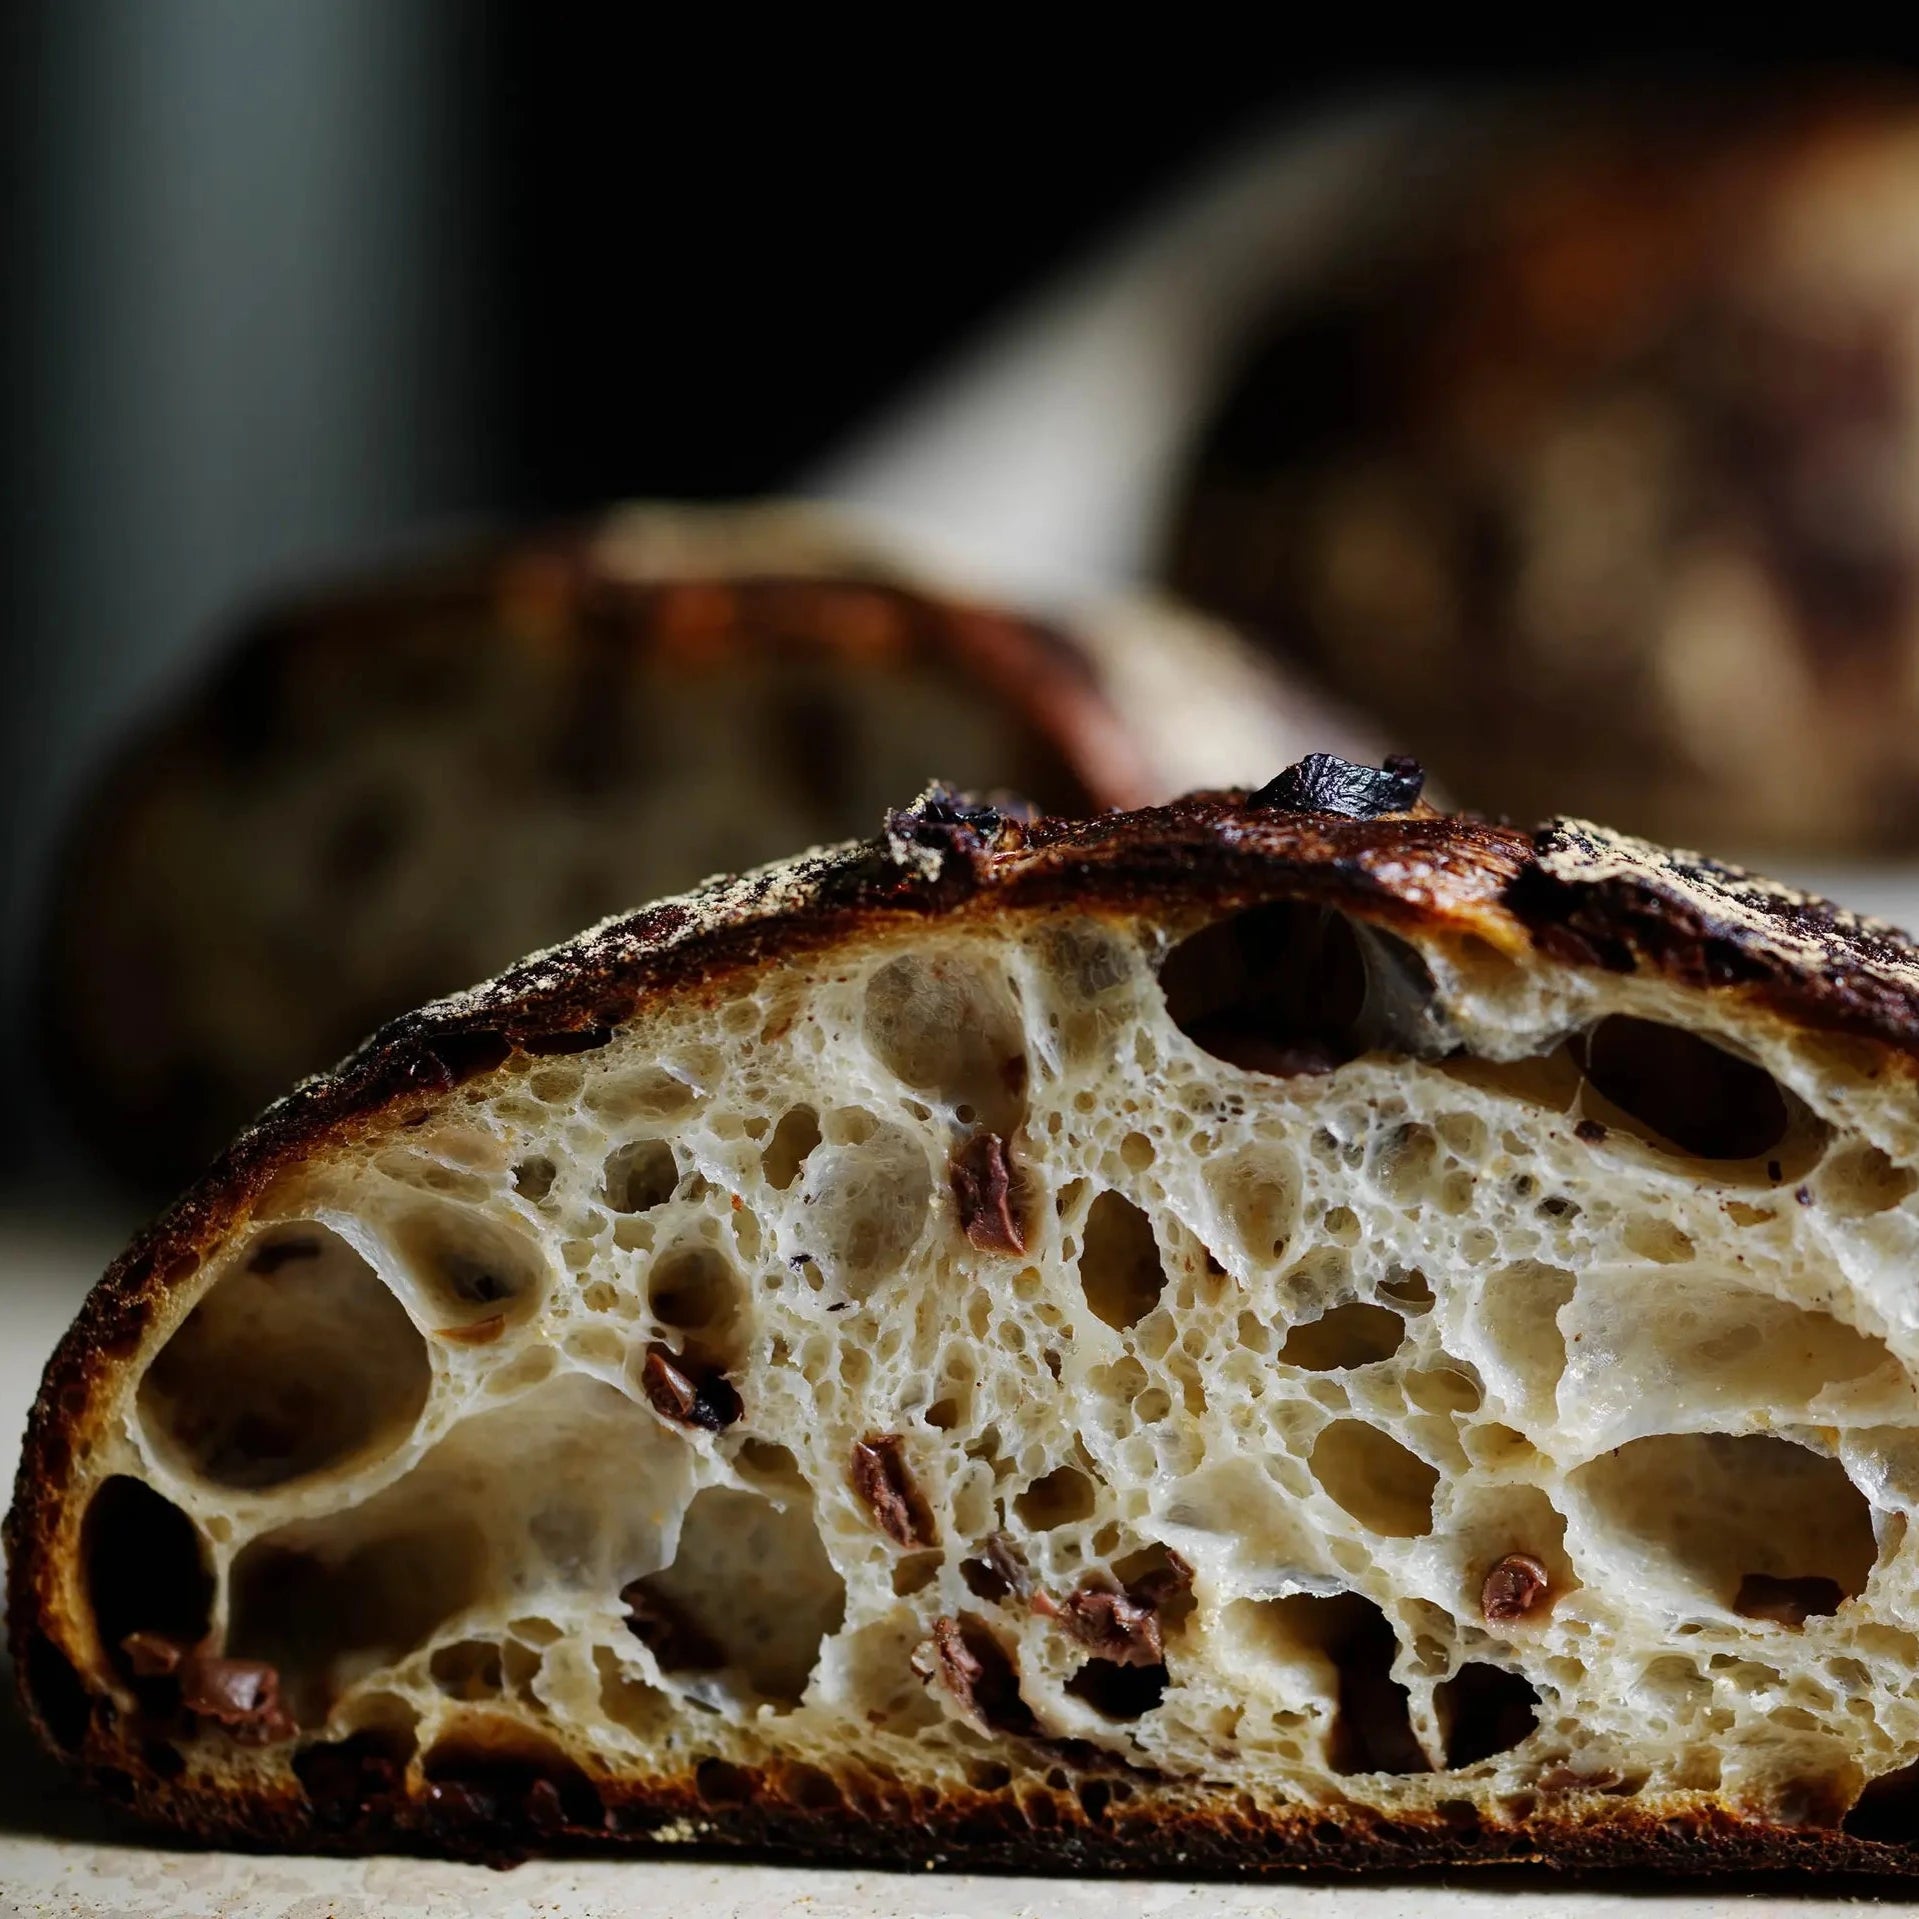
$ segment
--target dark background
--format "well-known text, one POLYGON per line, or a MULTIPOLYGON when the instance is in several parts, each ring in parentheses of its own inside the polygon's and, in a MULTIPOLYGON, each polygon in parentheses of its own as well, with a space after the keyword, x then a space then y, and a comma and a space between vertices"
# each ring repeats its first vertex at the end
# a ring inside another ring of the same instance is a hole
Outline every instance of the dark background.
MULTIPOLYGON (((1456 25, 1415 36, 1373 20, 1311 43, 1169 15, 1041 52, 1022 28, 965 14, 923 15, 838 34, 772 30, 743 12, 694 37, 664 27, 658 9, 483 5, 476 0, 15 0, 0 11, 0 1066, 11 1086, 28 1052, 21 992, 47 850, 79 786, 114 733, 191 669, 245 603, 283 580, 461 520, 558 512, 617 497, 746 495, 787 485, 997 315, 1259 128, 1374 93, 1470 80, 1661 73, 1898 50, 1756 44, 1747 24, 1738 54, 1678 25, 1660 45, 1577 45, 1551 22, 1530 40, 1456 25)), ((12 1151, 41 1125, 16 1105, 1 1137, 12 1151)))

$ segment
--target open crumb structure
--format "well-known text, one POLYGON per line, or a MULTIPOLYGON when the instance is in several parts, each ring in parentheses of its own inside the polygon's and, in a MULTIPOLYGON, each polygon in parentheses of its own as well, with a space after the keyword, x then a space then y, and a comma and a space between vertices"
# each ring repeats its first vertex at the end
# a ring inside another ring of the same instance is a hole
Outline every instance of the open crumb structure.
POLYGON ((1581 828, 1531 836, 1413 813, 1377 822, 1294 816, 1225 799, 1086 827, 1022 829, 937 803, 893 839, 622 923, 390 1031, 340 1078, 285 1105, 105 1285, 48 1378, 14 1512, 14 1640, 38 1722, 108 1788, 196 1830, 320 1844, 429 1843, 499 1851, 564 1839, 728 1838, 888 1857, 1139 1864, 1377 1863, 1476 1855, 1897 1864, 1919 1734, 1919 1575, 1907 1531, 1919 1488, 1919 1122, 1893 936, 1581 828), (1747 954, 1742 985, 1689 985, 1676 937, 1594 964, 1593 901, 1627 883, 1747 954), (1777 927, 1848 951, 1878 1010, 1778 961, 1777 927))

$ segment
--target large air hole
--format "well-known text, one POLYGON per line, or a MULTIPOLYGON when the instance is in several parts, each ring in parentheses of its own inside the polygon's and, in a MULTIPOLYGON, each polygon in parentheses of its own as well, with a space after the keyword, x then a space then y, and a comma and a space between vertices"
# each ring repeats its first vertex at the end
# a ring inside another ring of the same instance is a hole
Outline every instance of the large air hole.
POLYGON ((726 1665, 726 1655, 718 1645, 663 1589, 657 1575, 632 1582, 620 1595, 628 1628, 652 1653, 662 1673, 672 1674, 717 1672, 726 1665))
POLYGON ((1075 1067, 1091 1062, 1108 1049, 1133 1011, 1136 953, 1110 931, 1090 923, 1049 930, 1043 937, 1043 969, 1051 981, 1059 1045, 1064 1061, 1075 1067))
POLYGON ((881 967, 868 982, 863 1023, 869 1044, 885 1066, 907 1086, 946 1105, 962 1121, 1009 1138, 1024 1115, 1027 1070, 1023 1029, 1014 996, 997 969, 947 956, 904 954, 881 967))
POLYGON ((501 1646, 493 1641, 455 1641, 436 1648, 430 1659, 429 1674, 436 1688, 447 1697, 468 1702, 496 1697, 503 1691, 505 1682, 501 1646))
POLYGON ((1022 1525, 1032 1531, 1045 1531, 1080 1522, 1092 1515, 1096 1508, 1095 1483, 1083 1472, 1071 1466, 1061 1466, 1033 1481, 1014 1501, 1014 1510, 1022 1525))
POLYGON ((1334 1308, 1311 1321, 1292 1328, 1278 1354, 1280 1362, 1313 1371, 1346 1370, 1386 1360, 1397 1351, 1405 1335, 1405 1322, 1395 1311, 1367 1302, 1351 1302, 1334 1308))
POLYGON ((790 1188, 813 1150, 820 1144, 822 1136, 816 1112, 809 1106, 797 1106, 784 1113, 777 1123, 762 1155, 763 1171, 770 1185, 781 1191, 790 1188))
MULTIPOLYGON (((1558 1601, 1582 1583, 1564 1548, 1565 1520, 1543 1490, 1502 1478, 1477 1476, 1457 1486, 1448 1511, 1445 1545, 1461 1576, 1460 1610, 1505 1632, 1525 1633, 1549 1620, 1558 1601)), ((1482 1424, 1468 1438, 1468 1449, 1477 1460, 1497 1468, 1525 1451, 1509 1430, 1482 1424)))
POLYGON ((1090 1310, 1107 1325, 1119 1330, 1128 1329, 1158 1304, 1166 1277, 1151 1222, 1139 1208, 1115 1192, 1103 1191, 1094 1199, 1085 1223, 1079 1269, 1081 1287, 1090 1310))
POLYGON ((1661 1605, 1712 1605, 1734 1613, 1750 1580, 1784 1582, 1829 1581, 1845 1599, 1862 1592, 1877 1556, 1869 1506, 1837 1461, 1785 1440, 1765 1435, 1690 1433, 1639 1438, 1576 1469, 1570 1483, 1586 1508, 1599 1550, 1587 1556, 1612 1567, 1615 1586, 1661 1605))
POLYGON ((1589 1087, 1582 1103, 1589 1117, 1603 1124, 1620 1124, 1666 1149, 1713 1162, 1759 1161, 1774 1155, 1782 1168, 1776 1177, 1804 1173, 1816 1157, 1824 1134, 1807 1110, 1760 1066, 1682 1028, 1615 1014, 1600 1021, 1578 1047, 1589 1087))
POLYGON ((1835 1212, 1847 1217, 1863 1217, 1893 1209, 1902 1204, 1919 1186, 1919 1174, 1892 1161, 1882 1149, 1869 1144, 1858 1144, 1832 1154, 1818 1174, 1817 1187, 1821 1199, 1835 1212))
POLYGON ((123 1642, 133 1633, 150 1634, 185 1649, 200 1643, 209 1630, 215 1583, 195 1528, 184 1512, 139 1480, 116 1475, 105 1480, 91 1500, 83 1522, 81 1547, 88 1597, 101 1644, 119 1671, 130 1670, 123 1642))
POLYGON ((828 1282, 859 1300, 897 1272, 926 1229, 934 1188, 926 1152, 920 1141, 900 1127, 873 1125, 859 1140, 822 1144, 807 1159, 802 1185, 803 1215, 794 1232, 801 1248, 815 1258, 828 1282))
POLYGON ((963 1718, 978 1730, 1027 1735, 1035 1730, 1033 1714, 1020 1692, 1017 1662, 982 1619, 968 1612, 957 1619, 942 1617, 934 1621, 932 1634, 911 1655, 911 1669, 927 1682, 937 1685, 947 1694, 963 1718))
POLYGON ((366 1460, 404 1441, 424 1408, 433 1376, 424 1341, 398 1300, 359 1254, 325 1226, 304 1222, 270 1228, 220 1277, 158 1354, 141 1383, 137 1404, 148 1432, 168 1458, 215 1484, 250 1489, 279 1485, 316 1472, 366 1460))
POLYGON ((546 1291, 548 1268, 539 1247, 530 1238, 462 1208, 438 1207, 412 1213, 396 1228, 393 1238, 422 1296, 427 1314, 440 1330, 470 1339, 489 1339, 537 1311, 546 1291))
POLYGON ((518 1161, 513 1165, 511 1175, 515 1191, 530 1202, 537 1205, 545 1201, 551 1192, 558 1170, 554 1162, 544 1155, 532 1155, 518 1161))
POLYGON ((647 1742, 660 1738, 673 1716, 673 1703, 663 1692, 630 1673, 605 1646, 594 1649, 594 1662, 599 1681, 599 1707, 605 1718, 623 1731, 647 1742))
POLYGON ((1437 1471, 1381 1429, 1361 1420, 1341 1419, 1321 1430, 1310 1455, 1311 1472, 1331 1498, 1362 1525, 1377 1535, 1406 1538, 1422 1536, 1431 1531, 1433 1499, 1438 1480, 1437 1471))
POLYGON ((1099 1657, 1085 1661, 1065 1683, 1064 1690, 1104 1717, 1116 1721, 1135 1721, 1159 1706, 1170 1678, 1163 1662, 1144 1666, 1116 1662, 1099 1657))
POLYGON ((1466 1767, 1517 1747, 1531 1734, 1537 1723, 1539 1694, 1522 1675, 1489 1663, 1469 1662, 1435 1689, 1435 1708, 1449 1770, 1466 1767))
POLYGON ((650 1309, 659 1323, 674 1330, 705 1335, 708 1339, 723 1341, 735 1330, 743 1299, 743 1285, 729 1262, 715 1248, 693 1243, 671 1249, 656 1260, 648 1273, 647 1293, 650 1309))
POLYGON ((1418 953, 1399 939, 1328 908, 1289 900, 1250 909, 1199 931, 1173 949, 1162 970, 1161 983, 1173 1022, 1205 1052, 1245 1069, 1280 1076, 1326 1072, 1369 1050, 1433 1051, 1432 980, 1418 953))
POLYGON ((1881 1775, 1869 1782, 1842 1822, 1843 1831, 1850 1837, 1911 1848, 1919 1844, 1919 1762, 1881 1775))
POLYGON ((670 1120, 685 1114, 703 1095, 688 1080, 657 1065, 624 1074, 606 1074, 587 1080, 584 1096, 587 1106, 609 1122, 622 1123, 637 1120, 670 1120))
POLYGON ((275 1666, 288 1704, 303 1726, 323 1722, 348 1675, 399 1658, 423 1642, 448 1618, 484 1597, 485 1541, 475 1522, 451 1517, 356 1546, 334 1559, 270 1537, 246 1549, 234 1565, 228 1653, 275 1666))
POLYGON ((1441 1148, 1434 1130, 1414 1121, 1395 1125, 1374 1140, 1369 1154, 1370 1170, 1379 1187, 1397 1209, 1406 1210, 1439 1199, 1441 1148))
POLYGON ((800 1703, 826 1637, 840 1629, 845 1613, 845 1587, 824 1550, 809 1503, 791 1495, 783 1508, 756 1494, 710 1487, 695 1497, 682 1522, 677 1553, 669 1567, 635 1582, 638 1590, 628 1602, 638 1617, 652 1601, 664 1617, 682 1621, 700 1648, 687 1663, 690 1668, 716 1656, 720 1669, 709 1680, 688 1679, 687 1689, 697 1694, 703 1686, 788 1709, 800 1703))
POLYGON ((1692 1270, 1649 1278, 1643 1268, 1586 1271, 1560 1321, 1567 1339, 1567 1363, 1558 1396, 1559 1411, 1589 1451, 1688 1424, 1741 1424, 1736 1415, 1765 1413, 1779 1423, 1807 1419, 1822 1394, 1887 1367, 1903 1394, 1906 1383, 1886 1345, 1823 1313, 1808 1311, 1736 1283, 1692 1270))
POLYGON ((60 1755, 70 1758, 79 1752, 92 1722, 93 1696, 69 1658, 44 1632, 35 1629, 27 1637, 24 1663, 19 1674, 25 1695, 33 1704, 51 1741, 60 1755))
POLYGON ((1336 1707, 1328 1739, 1328 1763, 1337 1774, 1427 1772, 1431 1765, 1411 1727, 1408 1690, 1391 1676, 1400 1643, 1378 1605, 1361 1595, 1347 1592, 1328 1596, 1295 1594, 1267 1601, 1237 1601, 1228 1609, 1230 1620, 1255 1657, 1281 1667, 1302 1665, 1315 1688, 1332 1694, 1336 1707))
POLYGON ((644 1137, 627 1143, 609 1155, 604 1165, 603 1184, 608 1205, 621 1214, 634 1214, 652 1210, 672 1197, 679 1181, 679 1170, 673 1148, 666 1140, 644 1137))
POLYGON ((283 1526, 246 1547, 234 1565, 228 1653, 273 1663, 301 1722, 316 1723, 344 1686, 370 1669, 407 1656, 471 1607, 510 1617, 578 1595, 610 1593, 663 1562, 665 1528, 690 1492, 691 1452, 679 1434, 611 1384, 565 1374, 458 1425, 404 1477, 355 1507, 283 1526))

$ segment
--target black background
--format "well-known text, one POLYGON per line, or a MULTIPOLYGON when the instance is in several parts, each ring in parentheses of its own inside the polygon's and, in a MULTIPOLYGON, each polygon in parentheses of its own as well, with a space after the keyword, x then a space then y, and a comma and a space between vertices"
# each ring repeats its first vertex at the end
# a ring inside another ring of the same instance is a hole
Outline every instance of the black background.
POLYGON ((1160 13, 1132 28, 1082 29, 1078 47, 1043 50, 984 23, 921 20, 926 42, 846 42, 837 50, 692 43, 678 60, 649 57, 643 28, 577 36, 531 10, 515 14, 491 49, 497 193, 487 216, 500 224, 510 285, 511 484, 526 502, 577 504, 625 493, 734 494, 776 487, 1050 272, 1082 256, 1208 162, 1261 129, 1385 92, 1526 79, 1640 86, 1799 61, 1833 64, 1893 56, 1892 47, 1756 45, 1752 34, 1678 33, 1660 43, 1577 44, 1565 31, 1495 32, 1468 23, 1424 34, 1380 21, 1300 44, 1289 23, 1259 32, 1160 13))

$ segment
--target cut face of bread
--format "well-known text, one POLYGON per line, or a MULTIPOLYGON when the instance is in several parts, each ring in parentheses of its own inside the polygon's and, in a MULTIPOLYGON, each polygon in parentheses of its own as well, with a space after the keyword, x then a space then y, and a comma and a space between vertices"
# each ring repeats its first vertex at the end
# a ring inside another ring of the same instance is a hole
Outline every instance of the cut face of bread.
POLYGON ((44 972, 53 1078, 106 1156, 147 1183, 173 1187, 199 1170, 269 1097, 336 1060, 382 1022, 613 912, 808 845, 865 833, 936 770, 976 790, 1006 788, 1065 813, 1165 799, 1194 783, 1203 754, 1219 776, 1251 777, 1303 747, 1324 716, 1289 704, 1268 674, 1218 626, 1152 606, 1102 607, 1053 622, 992 607, 927 579, 836 520, 794 509, 648 509, 312 594, 263 617, 178 710, 123 753, 89 803, 60 872, 44 972))
POLYGON ((1566 823, 1528 834, 1414 810, 1368 819, 1365 785, 1293 782, 1135 815, 1024 828, 937 794, 861 845, 650 909, 391 1027, 337 1075, 285 1100, 106 1277, 47 1373, 10 1518, 12 1644, 36 1725, 101 1788, 189 1831, 284 1844, 510 1851, 550 1843, 746 1842, 833 1857, 1154 1867, 1383 1866, 1465 1857, 1904 1868, 1919 1731, 1919 1584, 1908 1526, 1918 1497, 1919 971, 1899 936, 1739 875, 1566 823))

